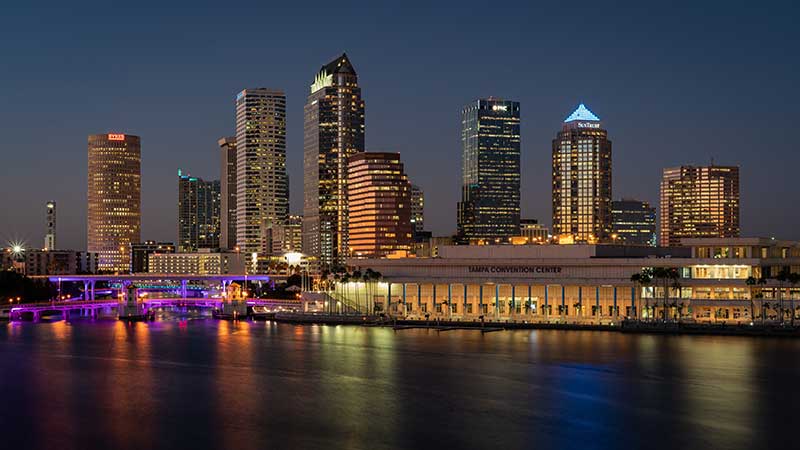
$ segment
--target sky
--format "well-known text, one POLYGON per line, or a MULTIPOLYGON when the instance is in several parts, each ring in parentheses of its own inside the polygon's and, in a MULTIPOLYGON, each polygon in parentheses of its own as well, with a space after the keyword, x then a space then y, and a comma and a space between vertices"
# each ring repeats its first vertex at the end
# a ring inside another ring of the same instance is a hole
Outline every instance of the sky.
POLYGON ((142 136, 142 239, 176 240, 177 168, 206 179, 219 179, 218 138, 234 134, 234 95, 247 86, 283 89, 287 96, 287 152, 292 213, 302 211, 302 110, 314 76, 321 66, 346 51, 356 69, 366 105, 366 150, 400 152, 410 179, 426 191, 426 227, 438 235, 454 233, 460 189, 460 108, 476 98, 492 96, 521 102, 522 216, 551 224, 551 142, 564 119, 581 101, 600 117, 613 143, 613 195, 658 203, 659 177, 664 166, 717 163, 741 166, 741 235, 800 239, 799 140, 797 135, 800 98, 799 7, 790 2, 581 2, 469 2, 454 2, 226 2, 175 4, 138 2, 64 3, 4 6, 0 26, 0 241, 23 240, 34 247, 43 245, 46 200, 57 200, 59 248, 85 248, 87 135, 114 131, 142 136))

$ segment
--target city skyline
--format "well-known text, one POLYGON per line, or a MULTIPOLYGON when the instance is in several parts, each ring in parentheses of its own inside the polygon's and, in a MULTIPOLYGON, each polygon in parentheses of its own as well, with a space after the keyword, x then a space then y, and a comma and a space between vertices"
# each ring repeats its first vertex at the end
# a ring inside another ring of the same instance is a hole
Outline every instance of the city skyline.
MULTIPOLYGON (((781 114, 794 103, 797 90, 785 84, 790 73, 784 63, 768 58, 783 52, 788 39, 767 39, 783 32, 758 29, 724 42, 722 36, 730 37, 730 23, 746 14, 736 9, 706 25, 721 36, 680 56, 695 64, 691 73, 680 67, 675 78, 658 71, 679 59, 675 52, 662 53, 659 60, 645 58, 640 68, 617 82, 612 77, 629 69, 633 58, 623 56, 640 45, 663 46, 663 42, 647 38, 643 44, 603 35, 591 47, 606 46, 617 58, 619 66, 605 67, 594 73, 572 74, 569 67, 537 72, 535 84, 509 72, 531 73, 529 60, 554 55, 536 47, 530 58, 511 59, 509 70, 488 65, 469 72, 457 60, 465 55, 418 51, 415 61, 433 67, 427 80, 403 70, 411 54, 393 46, 395 53, 375 50, 361 35, 350 34, 326 45, 304 43, 312 50, 295 55, 296 47, 278 51, 287 64, 268 73, 255 63, 215 81, 207 77, 188 80, 196 100, 187 104, 174 88, 177 81, 187 81, 185 70, 158 58, 148 60, 149 69, 164 68, 165 84, 159 87, 112 72, 103 73, 104 83, 71 65, 61 70, 58 84, 84 80, 78 89, 61 92, 48 100, 31 91, 31 98, 53 107, 43 113, 47 131, 31 139, 22 123, 31 112, 12 96, 7 104, 15 109, 1 111, 11 132, 5 148, 15 148, 0 176, 8 190, 28 182, 33 175, 58 180, 66 185, 58 190, 36 186, 7 201, 13 213, 0 218, 1 240, 23 240, 30 246, 39 246, 44 232, 39 205, 51 199, 59 204, 59 247, 84 248, 85 202, 82 140, 86 134, 114 130, 142 136, 142 239, 174 240, 172 174, 190 156, 199 160, 192 172, 204 178, 219 178, 215 142, 221 136, 231 136, 230 97, 247 85, 262 85, 285 89, 287 96, 287 156, 291 181, 291 212, 300 213, 302 185, 302 106, 307 90, 307 74, 343 50, 357 62, 365 100, 371 105, 367 149, 400 151, 411 179, 429 193, 426 226, 437 235, 455 232, 455 205, 459 196, 458 169, 442 170, 460 155, 458 109, 472 98, 491 95, 518 100, 523 105, 522 150, 522 215, 549 225, 548 146, 552 131, 577 102, 584 102, 600 111, 614 138, 614 196, 634 197, 656 204, 661 169, 681 165, 707 165, 713 156, 717 164, 742 166, 742 234, 792 238, 798 217, 786 216, 775 199, 796 197, 787 176, 796 154, 786 147, 791 114, 781 114), (743 46, 749 37, 768 50, 753 64, 773 78, 768 88, 747 78, 748 70, 720 70, 738 68, 731 47, 743 46), (77 99, 98 105, 92 112, 78 109, 63 121, 47 120, 77 99), (711 50, 723 62, 712 70, 700 62, 711 50), (164 113, 189 117, 166 126, 164 113), (766 157, 785 160, 776 168, 758 162, 766 157), (410 130, 422 139, 409 141, 410 130), (37 166, 39 160, 49 161, 46 168, 37 166), (174 103, 161 113, 160 104, 174 103), (100 103, 103 98, 113 98, 109 104, 100 103), (621 49, 612 50, 614 43, 622 44, 621 49), (406 78, 398 84, 398 73, 406 78)), ((684 38, 670 32, 666 20, 650 25, 668 34, 675 45, 690 41, 697 28, 689 27, 684 38)), ((7 87, 27 96, 32 84, 8 73, 7 87)), ((37 66, 20 54, 16 55, 21 73, 37 66)), ((520 43, 530 42, 539 32, 524 31, 520 43)), ((237 55, 230 45, 241 37, 220 43, 227 52, 237 55)), ((46 48, 32 54, 46 57, 51 49, 46 48)), ((589 26, 578 34, 585 37, 595 29, 589 26)), ((518 18, 530 17, 529 10, 522 8, 518 18)), ((560 44, 574 47, 577 37, 560 44)), ((384 31, 390 35, 400 31, 390 26, 384 31)), ((545 11, 551 17, 559 17, 559 11, 545 11)), ((167 12, 165 22, 178 20, 167 12)), ((628 28, 634 36, 645 31, 628 28)), ((445 12, 432 10, 432 18, 445 12)), ((284 39, 298 39, 296 33, 284 39)))

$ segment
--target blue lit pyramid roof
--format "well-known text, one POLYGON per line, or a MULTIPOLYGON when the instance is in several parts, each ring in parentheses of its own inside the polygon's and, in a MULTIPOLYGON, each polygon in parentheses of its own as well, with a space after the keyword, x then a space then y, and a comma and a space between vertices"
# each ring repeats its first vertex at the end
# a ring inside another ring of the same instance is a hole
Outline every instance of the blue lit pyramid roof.
POLYGON ((565 123, 575 121, 600 121, 599 117, 592 113, 582 102, 577 108, 570 116, 566 118, 565 123))

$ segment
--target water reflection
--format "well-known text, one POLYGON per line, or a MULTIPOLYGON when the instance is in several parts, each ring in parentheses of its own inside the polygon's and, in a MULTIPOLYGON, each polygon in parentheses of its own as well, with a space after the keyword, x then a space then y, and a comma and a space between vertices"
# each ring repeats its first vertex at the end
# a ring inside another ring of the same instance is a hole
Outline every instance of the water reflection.
POLYGON ((598 332, 526 331, 483 333, 476 331, 394 330, 384 328, 296 326, 264 322, 237 322, 168 318, 151 324, 85 320, 0 324, 0 393, 7 407, 0 409, 0 428, 7 448, 266 448, 270 447, 387 448, 451 447, 456 448, 677 448, 701 446, 711 448, 791 447, 794 440, 785 426, 793 421, 792 405, 800 398, 794 387, 800 373, 800 343, 790 340, 710 337, 637 336, 598 332))

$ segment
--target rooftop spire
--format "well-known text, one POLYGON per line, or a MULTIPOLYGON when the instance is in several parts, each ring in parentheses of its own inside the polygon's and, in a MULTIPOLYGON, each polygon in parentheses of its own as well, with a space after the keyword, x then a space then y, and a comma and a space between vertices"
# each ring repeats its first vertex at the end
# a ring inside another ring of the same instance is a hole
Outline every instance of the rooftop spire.
POLYGON ((574 121, 601 121, 594 113, 592 113, 582 102, 577 108, 570 116, 566 118, 564 122, 566 123, 574 121))

